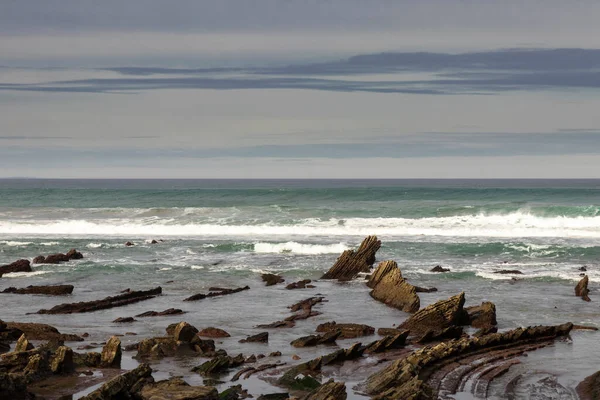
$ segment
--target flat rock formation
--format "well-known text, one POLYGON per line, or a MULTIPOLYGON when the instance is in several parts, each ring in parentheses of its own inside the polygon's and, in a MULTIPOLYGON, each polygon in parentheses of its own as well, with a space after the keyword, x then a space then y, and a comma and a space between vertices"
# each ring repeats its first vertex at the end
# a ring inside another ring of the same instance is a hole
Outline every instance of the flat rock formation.
POLYGON ((61 314, 82 313, 89 312, 123 306, 154 298, 156 296, 162 293, 162 287, 157 287, 157 288, 145 291, 131 291, 115 296, 109 297, 99 300, 85 302, 60 304, 48 310, 44 309, 38 311, 37 314, 61 314))
POLYGON ((206 294, 200 293, 189 297, 183 300, 186 301, 194 301, 201 300, 206 298, 222 296, 237 293, 246 290, 251 289, 247 286, 241 288, 236 288, 232 289, 228 288, 221 288, 213 287, 209 288, 209 293, 206 294))
POLYGON ((369 236, 363 240, 363 241, 357 250, 347 250, 342 253, 334 265, 330 268, 328 272, 323 275, 321 279, 327 279, 350 280, 354 278, 361 272, 368 272, 374 263, 375 261, 375 255, 381 246, 381 241, 378 240, 376 236, 369 236))
POLYGON ((420 310, 403 322, 398 328, 409 330, 412 336, 423 336, 429 331, 440 331, 454 325, 460 325, 465 313, 463 308, 465 300, 464 292, 461 293, 448 299, 439 301, 420 310))
POLYGON ((136 368, 110 380, 100 387, 86 396, 79 398, 82 400, 101 400, 126 399, 136 398, 136 393, 140 391, 145 384, 153 383, 152 370, 148 364, 142 364, 136 368))
POLYGON ((258 334, 250 336, 245 339, 240 340, 239 342, 242 343, 249 343, 253 342, 262 343, 266 343, 268 342, 269 334, 268 332, 263 332, 258 334))
POLYGON ((522 273, 521 271, 517 270, 497 270, 499 271, 495 271, 492 273, 499 274, 512 274, 521 275, 522 273))
POLYGON ((142 399, 149 400, 164 400, 168 399, 177 400, 219 400, 219 395, 216 389, 210 386, 192 386, 190 385, 182 379, 177 377, 166 380, 148 384, 143 387, 139 394, 142 399))
POLYGON ((296 339, 290 343, 294 347, 309 347, 316 346, 322 344, 334 344, 341 334, 341 331, 332 331, 334 332, 329 332, 322 335, 312 335, 306 336, 296 339))
POLYGON ((9 264, 0 266, 0 278, 4 274, 16 272, 32 272, 30 261, 25 259, 21 259, 9 264))
POLYGON ((10 287, 2 291, 2 293, 25 294, 33 294, 56 295, 65 295, 72 294, 74 287, 73 285, 54 285, 34 286, 30 285, 29 287, 23 288, 18 289, 14 287, 10 287))
POLYGON ((552 344, 555 338, 568 335, 573 324, 568 323, 557 326, 541 326, 515 329, 507 332, 491 334, 479 337, 447 341, 415 351, 406 357, 396 361, 368 378, 364 390, 375 399, 428 399, 443 398, 457 392, 465 382, 474 380, 473 384, 469 386, 477 398, 486 398, 489 385, 494 378, 500 375, 518 360, 512 360, 523 353, 552 344))
POLYGON ((578 283, 575 288, 575 295, 582 298, 585 301, 591 301, 588 295, 589 291, 588 287, 589 279, 587 275, 585 275, 578 283))
POLYGON ((409 313, 413 313, 419 310, 420 304, 420 300, 416 292, 416 288, 410 284, 403 278, 400 270, 395 261, 386 261, 381 263, 373 274, 371 279, 368 284, 371 284, 373 289, 370 294, 373 298, 390 306, 409 313))
POLYGON ((312 288, 316 287, 314 285, 310 285, 311 281, 310 279, 305 279, 300 281, 291 283, 286 286, 286 289, 290 290, 297 289, 312 288))
POLYGON ((200 355, 208 357, 213 357, 216 353, 215 345, 213 340, 202 340, 198 335, 198 329, 184 321, 178 323, 169 325, 166 330, 168 336, 150 338, 143 340, 135 346, 138 352, 135 358, 158 358, 169 357, 181 354, 200 355))
POLYGON ((339 324, 334 321, 318 325, 316 329, 317 332, 334 332, 339 331, 340 333, 339 339, 344 339, 353 338, 371 335, 375 333, 375 328, 364 324, 344 323, 339 324))

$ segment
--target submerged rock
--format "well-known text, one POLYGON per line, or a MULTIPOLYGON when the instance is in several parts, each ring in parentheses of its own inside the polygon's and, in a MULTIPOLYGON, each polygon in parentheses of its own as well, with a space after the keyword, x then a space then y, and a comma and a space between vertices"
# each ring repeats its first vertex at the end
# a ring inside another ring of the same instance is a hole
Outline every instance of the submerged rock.
POLYGON ((450 272, 450 269, 446 268, 441 267, 443 266, 438 265, 436 266, 429 271, 431 272, 435 272, 439 273, 450 272))
POLYGON ((241 353, 239 356, 233 357, 226 355, 221 355, 214 358, 198 366, 193 368, 192 371, 204 376, 217 375, 226 372, 229 368, 234 368, 244 363, 245 359, 241 353))
POLYGON ((14 287, 10 287, 2 291, 2 293, 25 294, 34 294, 57 295, 67 295, 73 293, 74 285, 45 285, 43 286, 29 286, 25 288, 18 289, 14 287))
POLYGON ((268 341, 269 333, 267 332, 263 332, 258 334, 250 336, 245 339, 240 340, 239 342, 242 343, 256 342, 263 343, 267 343, 268 341))
POLYGON ((38 256, 34 259, 34 263, 39 264, 57 264, 61 262, 67 262, 71 260, 78 259, 82 259, 83 255, 75 249, 70 249, 66 254, 60 253, 52 254, 45 257, 43 256, 38 256))
POLYGON ((357 250, 347 250, 342 253, 334 265, 330 268, 328 272, 323 275, 321 279, 327 279, 350 280, 354 278, 361 272, 368 272, 374 263, 375 261, 375 255, 381 246, 381 241, 378 240, 376 236, 369 236, 363 240, 363 241, 357 250))
POLYGON ((310 347, 315 346, 321 344, 335 344, 336 339, 338 339, 341 334, 340 330, 329 332, 322 335, 312 335, 306 336, 293 340, 290 344, 294 347, 310 347))
POLYGON ((401 310, 410 313, 416 312, 420 306, 420 300, 416 292, 416 288, 410 284, 403 278, 400 270, 394 261, 387 261, 380 264, 373 275, 374 279, 368 282, 372 284, 373 289, 369 294, 374 298, 390 306, 401 310))
POLYGON ((519 275, 523 274, 521 271, 517 270, 497 270, 499 271, 495 271, 492 273, 499 274, 515 274, 519 275))
POLYGON ((584 275, 583 279, 581 279, 578 283, 575 288, 575 295, 582 298, 585 301, 591 301, 591 300, 588 295, 589 291, 588 287, 589 279, 587 275, 584 275))
POLYGON ((24 259, 20 259, 10 264, 0 266, 0 278, 4 274, 16 272, 32 272, 31 266, 29 260, 24 259))
POLYGON ((310 279, 305 279, 300 281, 291 283, 286 286, 286 289, 291 290, 295 289, 314 288, 314 286, 310 285, 311 281, 310 279))
POLYGON ((207 294, 200 293, 189 297, 183 300, 186 301, 194 301, 201 300, 206 298, 222 296, 236 293, 251 289, 247 286, 244 287, 231 289, 227 288, 219 288, 213 287, 209 288, 209 293, 207 294))
POLYGON ((170 379, 144 385, 140 393, 141 399, 148 400, 220 400, 219 394, 215 388, 210 386, 191 386, 181 378, 176 377, 170 379))
POLYGON ((171 308, 160 312, 154 311, 150 311, 139 314, 134 317, 149 317, 162 316, 177 315, 184 314, 184 311, 180 309, 171 308))

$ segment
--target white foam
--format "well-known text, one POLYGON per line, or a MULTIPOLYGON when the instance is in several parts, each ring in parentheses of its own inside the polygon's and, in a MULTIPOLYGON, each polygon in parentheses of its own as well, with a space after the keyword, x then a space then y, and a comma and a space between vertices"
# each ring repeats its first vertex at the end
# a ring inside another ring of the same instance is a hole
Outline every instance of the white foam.
POLYGON ((45 274, 50 272, 52 271, 35 271, 31 272, 15 272, 9 273, 2 275, 2 278, 11 278, 28 277, 45 274))
POLYGON ((201 269, 205 269, 205 267, 203 266, 193 265, 192 264, 191 269, 197 270, 201 269))
POLYGON ((172 268, 170 267, 163 267, 165 268, 160 268, 159 271, 165 271, 172 270, 172 268))
POLYGON ((0 241, 1 244, 12 247, 26 246, 32 244, 33 244, 33 242, 29 242, 13 241, 0 241))
POLYGON ((90 243, 85 247, 92 248, 99 248, 103 246, 103 244, 101 243, 90 243))
POLYGON ((306 244, 290 241, 292 242, 280 243, 266 243, 260 242, 254 244, 254 252, 259 253, 283 253, 306 254, 330 254, 334 253, 338 254, 350 248, 344 243, 340 243, 328 245, 322 245, 306 244))

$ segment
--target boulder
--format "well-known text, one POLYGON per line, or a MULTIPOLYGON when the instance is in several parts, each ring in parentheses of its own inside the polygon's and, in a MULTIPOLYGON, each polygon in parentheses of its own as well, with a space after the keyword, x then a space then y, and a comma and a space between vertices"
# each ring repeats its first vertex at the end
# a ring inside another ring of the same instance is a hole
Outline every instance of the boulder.
POLYGON ((364 324, 344 323, 339 324, 334 321, 318 325, 316 329, 317 332, 332 332, 341 331, 339 339, 344 339, 353 338, 371 335, 375 333, 375 328, 364 324))
POLYGON ((263 332, 258 334, 250 336, 245 339, 240 340, 239 342, 242 343, 256 342, 263 343, 267 343, 268 341, 269 333, 267 332, 263 332))
POLYGON ((439 273, 450 272, 450 269, 446 268, 441 267, 443 266, 438 265, 436 266, 429 271, 431 272, 435 272, 439 273))
POLYGON ((231 335, 227 332, 224 330, 217 328, 212 327, 208 327, 201 330, 198 334, 198 336, 208 337, 213 338, 219 338, 230 337, 231 335))
POLYGON ((373 289, 370 293, 373 298, 390 306, 409 313, 414 313, 420 308, 420 299, 416 293, 416 289, 403 278, 399 268, 395 262, 392 261, 388 264, 380 264, 377 271, 373 275, 377 278, 371 282, 374 284, 373 289), (382 274, 378 269, 383 268, 386 273, 382 274))
POLYGON ((261 279, 265 282, 266 282, 266 286, 271 286, 280 283, 284 282, 285 280, 279 275, 268 273, 261 275, 261 279))
POLYGON ((334 382, 332 378, 327 383, 323 384, 313 391, 306 396, 301 399, 303 400, 346 400, 347 398, 345 383, 341 382, 334 382))
POLYGON ((585 275, 578 283, 575 288, 575 295, 582 298, 585 301, 591 301, 588 295, 589 291, 588 287, 589 279, 587 275, 585 275))
POLYGON ((493 302, 482 302, 481 306, 476 306, 466 307, 465 310, 468 315, 469 324, 475 328, 482 328, 489 327, 497 325, 496 314, 496 308, 493 302))
POLYGON ((197 333, 198 333, 198 329, 191 325, 186 322, 180 322, 176 327, 173 334, 175 340, 185 342, 191 342, 195 338, 197 333))
POLYGON ((127 241, 124 245, 127 247, 134 246, 134 243, 130 242, 132 241, 127 241))
POLYGON ((342 253, 334 265, 330 268, 328 272, 323 275, 321 279, 327 279, 350 280, 354 278, 361 272, 368 272, 374 263, 375 261, 375 255, 381 246, 381 241, 378 240, 376 236, 369 236, 363 240, 363 241, 357 250, 347 250, 342 253))
POLYGON ((454 325, 460 325, 461 318, 464 318, 464 307, 465 297, 464 292, 445 300, 441 300, 418 311, 401 324, 398 328, 409 330, 412 336, 421 336, 425 334, 429 331, 440 331, 454 325))
POLYGON ((152 370, 148 364, 142 364, 136 368, 110 380, 100 387, 86 396, 80 398, 80 400, 106 400, 125 399, 138 398, 137 394, 140 392, 145 385, 153 382, 152 374, 152 370))
POLYGON ((42 255, 40 255, 33 258, 32 263, 35 264, 43 264, 45 260, 45 257, 42 255))
POLYGON ((75 249, 70 249, 66 254, 67 258, 70 260, 78 259, 82 259, 84 258, 82 254, 75 249))
POLYGON ((120 317, 112 321, 114 323, 126 323, 134 322, 138 321, 136 320, 132 317, 120 317))
POLYGON ((32 272, 31 266, 29 260, 24 259, 20 259, 10 264, 0 266, 0 278, 4 274, 16 272, 32 272))
POLYGON ((56 295, 65 295, 72 294, 74 287, 73 285, 54 285, 34 286, 30 285, 29 287, 23 288, 18 289, 14 287, 10 287, 2 291, 2 293, 25 294, 33 294, 56 295))
POLYGON ((121 342, 119 338, 113 335, 107 342, 105 346, 103 347, 101 355, 101 366, 111 368, 120 368, 121 361, 122 355, 121 342))

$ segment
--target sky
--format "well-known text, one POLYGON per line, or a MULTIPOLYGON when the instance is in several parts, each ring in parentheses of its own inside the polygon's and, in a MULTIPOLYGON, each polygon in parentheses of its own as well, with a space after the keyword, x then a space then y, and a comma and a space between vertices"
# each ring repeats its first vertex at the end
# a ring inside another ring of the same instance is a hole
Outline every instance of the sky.
POLYGON ((213 1, 105 0, 0 0, 0 177, 94 178, 600 178, 600 60, 600 2, 585 0, 570 3, 552 0, 506 1, 427 0, 419 1, 297 0, 213 1))

